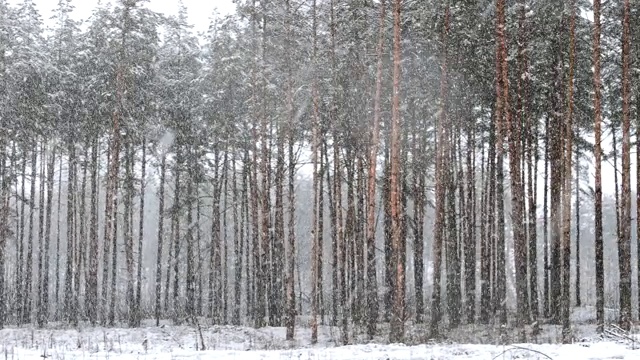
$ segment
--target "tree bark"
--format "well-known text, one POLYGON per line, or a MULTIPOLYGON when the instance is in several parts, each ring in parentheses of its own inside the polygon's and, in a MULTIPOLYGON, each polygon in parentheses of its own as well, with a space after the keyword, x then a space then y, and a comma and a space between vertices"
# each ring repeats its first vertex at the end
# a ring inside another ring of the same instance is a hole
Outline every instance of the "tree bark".
POLYGON ((543 316, 547 319, 550 315, 550 278, 549 249, 549 224, 548 217, 549 209, 548 205, 549 199, 549 146, 549 131, 550 133, 549 114, 545 118, 545 131, 544 140, 545 144, 544 157, 543 204, 543 269, 544 273, 543 280, 543 316))
POLYGON ((402 235, 403 212, 401 201, 402 194, 401 175, 401 142, 400 135, 402 128, 400 109, 401 53, 401 16, 402 0, 394 0, 394 21, 393 80, 392 117, 390 147, 391 147, 390 196, 392 227, 393 262, 395 267, 395 282, 390 338, 390 342, 404 342, 405 300, 405 257, 402 252, 405 248, 405 240, 402 235))
MULTIPOLYGON (((467 134, 466 157, 466 165, 467 173, 466 178, 467 182, 466 186, 467 190, 466 208, 464 208, 466 220, 466 229, 464 249, 465 279, 465 290, 466 316, 468 324, 474 323, 475 319, 476 293, 476 200, 476 187, 475 183, 476 179, 475 150, 475 129, 472 119, 468 119, 466 129, 467 134)), ((420 188, 424 188, 423 184, 420 188)))
POLYGON ((573 131, 574 91, 575 55, 576 48, 575 39, 576 13, 575 0, 572 0, 570 4, 570 16, 569 33, 570 39, 569 62, 567 112, 564 124, 564 160, 563 169, 564 181, 562 205, 563 227, 562 243, 561 247, 562 251, 562 297, 561 301, 562 313, 562 325, 563 343, 571 343, 570 315, 571 307, 570 286, 570 276, 571 268, 570 264, 571 256, 571 192, 572 179, 573 131))
POLYGON ((68 145, 68 152, 67 191, 67 237, 65 281, 64 314, 64 319, 70 323, 74 323, 74 313, 77 313, 73 302, 75 295, 74 277, 77 265, 75 261, 75 246, 76 248, 74 233, 75 222, 74 209, 76 191, 74 187, 75 181, 76 158, 75 157, 75 146, 70 142, 68 145))
POLYGON ((21 182, 20 196, 16 192, 16 214, 18 211, 18 207, 20 208, 19 213, 19 219, 16 219, 16 267, 15 286, 16 292, 15 307, 15 311, 17 319, 17 323, 20 325, 23 319, 23 307, 22 309, 24 298, 24 256, 25 230, 25 207, 27 206, 26 202, 26 170, 28 153, 25 147, 22 152, 22 164, 20 172, 21 182))
POLYGON ((506 271, 505 226, 504 201, 504 152, 503 141, 507 131, 504 127, 510 125, 506 121, 506 117, 509 112, 508 103, 508 84, 506 61, 507 56, 505 14, 505 0, 496 0, 496 39, 497 43, 496 52, 496 75, 497 79, 496 84, 496 138, 497 142, 496 189, 497 215, 497 222, 496 227, 497 237, 495 253, 496 253, 496 282, 494 304, 500 313, 500 323, 505 325, 507 321, 506 306, 506 271))
POLYGON ((137 277, 136 282, 136 294, 134 315, 135 317, 135 326, 140 327, 142 319, 141 306, 142 276, 143 264, 142 266, 143 256, 144 224, 146 177, 146 137, 143 136, 142 146, 141 165, 140 190, 139 218, 138 241, 137 277))
POLYGON ((312 144, 313 186, 313 203, 312 228, 312 248, 311 271, 312 275, 311 304, 311 343, 316 344, 318 340, 318 326, 317 317, 318 313, 319 281, 319 254, 320 248, 318 235, 319 229, 318 224, 320 208, 318 200, 320 188, 319 188, 322 180, 321 175, 318 170, 318 163, 322 156, 318 156, 320 149, 320 136, 319 101, 317 85, 317 78, 315 74, 317 71, 317 7, 316 0, 313 0, 312 5, 313 51, 313 67, 314 73, 312 85, 313 114, 312 125, 312 144))
MULTIPOLYGON (((4 134, 0 134, 0 329, 4 328, 6 315, 5 271, 5 257, 6 243, 9 233, 8 223, 9 211, 9 197, 10 181, 6 169, 7 167, 6 142, 4 134)), ((3 117, 0 124, 4 127, 5 122, 3 117)), ((4 50, 1 55, 4 59, 4 50)))
POLYGON ((33 245, 35 232, 34 229, 34 216, 36 205, 36 188, 37 166, 38 153, 37 150, 37 144, 34 144, 31 154, 31 179, 29 205, 29 228, 27 248, 25 276, 25 285, 24 289, 25 295, 24 302, 22 305, 22 319, 18 322, 22 324, 30 323, 33 292, 32 276, 33 270, 33 245))
POLYGON ((602 110, 601 100, 602 94, 601 67, 600 42, 601 38, 601 0, 593 0, 594 21, 593 26, 593 56, 594 70, 593 74, 594 92, 594 129, 595 145, 594 149, 595 163, 595 184, 594 188, 595 196, 594 202, 595 218, 595 268, 596 312, 597 329, 598 333, 604 333, 604 258, 603 253, 604 249, 602 215, 602 146, 601 142, 602 110))
POLYGON ((376 250, 375 246, 376 228, 376 190, 377 186, 376 181, 376 176, 379 146, 381 110, 382 85, 383 75, 383 58, 385 38, 386 0, 380 0, 379 30, 377 50, 377 60, 376 87, 374 97, 374 114, 371 132, 369 159, 367 206, 367 267, 367 307, 368 311, 367 316, 367 334, 370 340, 375 336, 378 316, 378 297, 376 267, 376 250))
POLYGON ((623 7, 623 16, 622 23, 623 27, 622 44, 622 192, 622 202, 620 208, 620 231, 618 243, 619 268, 620 276, 620 317, 619 322, 622 329, 629 331, 631 326, 631 240, 630 236, 631 230, 630 172, 630 102, 631 98, 630 79, 630 0, 624 0, 623 7))
POLYGON ((40 176, 39 200, 38 239, 39 239, 38 252, 38 276, 37 287, 36 310, 36 322, 39 328, 44 327, 44 323, 41 324, 39 315, 40 313, 40 308, 42 307, 43 285, 44 257, 49 255, 44 252, 45 241, 44 237, 45 225, 45 214, 46 210, 45 203, 45 187, 47 180, 45 170, 46 158, 45 143, 44 139, 40 145, 40 165, 39 178, 40 176))
MULTIPOLYGON (((503 104, 503 118, 507 128, 507 133, 509 140, 509 158, 511 185, 512 224, 515 259, 515 276, 517 311, 516 322, 518 327, 523 327, 528 321, 527 276, 527 257, 526 230, 524 224, 524 206, 525 196, 522 185, 521 160, 521 144, 522 140, 521 123, 524 114, 521 105, 522 91, 518 88, 520 100, 515 124, 512 119, 509 102, 509 86, 506 41, 504 11, 503 7, 500 20, 502 27, 500 31, 502 52, 501 59, 502 64, 503 104)), ((519 47, 522 53, 522 46, 520 42, 519 47)))
MULTIPOLYGON (((576 275, 575 280, 575 291, 576 307, 582 307, 581 296, 581 223, 581 215, 580 211, 581 206, 580 183, 580 154, 577 144, 575 147, 575 222, 576 220, 575 228, 576 254, 575 271, 576 275)), ((579 130, 577 129, 576 137, 579 137, 579 130)))
MULTIPOLYGON (((186 221, 187 227, 185 236, 186 238, 187 251, 186 272, 186 299, 185 314, 192 322, 196 315, 196 293, 195 289, 196 283, 196 273, 194 241, 193 228, 194 228, 193 219, 193 203, 195 195, 194 184, 194 177, 193 172, 188 174, 186 193, 186 221)), ((187 153, 188 158, 187 163, 191 169, 196 170, 193 151, 190 148, 187 153)))
MULTIPOLYGON (((168 272, 171 273, 171 267, 173 267, 173 282, 171 299, 172 303, 172 316, 175 322, 178 322, 178 318, 182 313, 181 302, 179 302, 180 288, 180 264, 179 260, 181 247, 181 224, 180 217, 183 207, 181 202, 183 196, 181 192, 182 182, 182 168, 184 159, 182 145, 184 140, 178 135, 176 154, 176 158, 173 169, 174 187, 174 195, 172 207, 172 226, 173 257, 168 272)), ((167 291, 169 290, 167 286, 167 291)))
MULTIPOLYGON (((295 193, 296 161, 294 149, 296 128, 294 108, 294 84, 292 66, 292 59, 288 58, 289 64, 287 68, 287 111, 288 121, 287 125, 289 129, 288 134, 288 158, 289 162, 288 167, 289 172, 288 183, 288 200, 289 206, 288 213, 288 243, 286 261, 287 270, 286 271, 286 320, 287 332, 286 336, 287 340, 293 340, 295 333, 296 306, 295 295, 295 279, 296 245, 295 229, 296 219, 296 202, 295 193)), ((292 17, 290 0, 286 0, 287 32, 287 46, 289 52, 293 51, 292 40, 293 35, 291 25, 292 17)))
POLYGON ((135 294, 134 255, 133 224, 132 219, 133 209, 133 195, 134 189, 133 168, 134 164, 132 139, 129 135, 125 147, 125 162, 124 166, 125 174, 124 209, 123 233, 124 237, 126 273, 126 316, 129 327, 135 327, 135 294))
POLYGON ((155 280, 155 314, 156 326, 159 326, 160 319, 162 312, 161 313, 162 270, 163 258, 162 254, 163 250, 164 234, 165 193, 166 171, 166 155, 163 151, 161 155, 160 169, 159 198, 159 202, 157 244, 156 269, 155 280))
POLYGON ((439 338, 439 325, 441 318, 441 282, 442 260, 442 250, 444 238, 446 179, 446 172, 445 155, 448 151, 446 124, 448 116, 448 43, 449 26, 450 16, 450 9, 447 3, 444 12, 444 24, 441 35, 441 42, 442 46, 441 53, 441 67, 440 90, 441 106, 437 124, 436 159, 435 210, 433 257, 433 281, 432 306, 430 328, 430 333, 432 338, 439 338))

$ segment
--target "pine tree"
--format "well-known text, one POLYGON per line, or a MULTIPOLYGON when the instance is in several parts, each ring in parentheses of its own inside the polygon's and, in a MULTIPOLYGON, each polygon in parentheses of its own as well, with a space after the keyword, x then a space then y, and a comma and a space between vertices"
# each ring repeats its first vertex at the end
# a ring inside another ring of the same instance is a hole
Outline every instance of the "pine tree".
POLYGON ((436 157, 436 161, 435 174, 436 178, 435 203, 435 212, 433 256, 433 283, 432 304, 430 328, 431 337, 435 338, 439 336, 439 324, 442 316, 441 309, 441 283, 442 251, 444 239, 445 205, 445 196, 446 192, 445 183, 446 169, 445 156, 448 150, 447 134, 448 104, 448 74, 447 70, 448 45, 447 41, 449 32, 450 10, 448 2, 444 6, 444 18, 443 27, 441 35, 441 52, 442 60, 440 82, 440 91, 441 95, 440 104, 441 107, 437 124, 436 157))
POLYGON ((400 109, 400 86, 401 38, 401 15, 402 4, 401 0, 395 0, 393 4, 394 21, 393 76, 393 90, 391 136, 390 143, 391 150, 390 171, 390 201, 392 225, 392 234, 393 262, 395 269, 394 293, 390 338, 390 342, 404 342, 405 300, 405 256, 404 252, 405 246, 401 226, 403 215, 401 200, 402 194, 401 175, 401 142, 400 135, 402 128, 400 109))
POLYGON ((619 322, 621 327, 628 331, 631 326, 631 237, 631 233, 630 166, 630 103, 631 99, 630 76, 630 4, 629 0, 625 0, 623 4, 623 12, 622 23, 623 27, 622 38, 622 167, 621 171, 622 175, 622 198, 620 208, 620 231, 618 243, 619 268, 620 284, 620 317, 619 322))

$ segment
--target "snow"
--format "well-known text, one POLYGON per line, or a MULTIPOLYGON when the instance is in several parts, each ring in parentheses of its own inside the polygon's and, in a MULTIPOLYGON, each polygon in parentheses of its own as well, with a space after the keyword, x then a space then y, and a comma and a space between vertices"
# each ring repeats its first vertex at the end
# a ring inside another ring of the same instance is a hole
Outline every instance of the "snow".
POLYGON ((616 339, 602 340, 592 336, 571 345, 547 344, 524 344, 502 345, 472 344, 424 344, 409 346, 398 344, 367 344, 344 346, 335 346, 336 332, 328 327, 320 327, 319 345, 313 346, 309 344, 310 333, 308 329, 299 329, 294 343, 284 341, 284 328, 272 328, 256 329, 234 326, 203 326, 202 335, 207 350, 199 351, 200 335, 195 327, 165 325, 158 327, 149 325, 138 329, 117 328, 43 329, 24 328, 0 330, 0 357, 7 359, 50 359, 54 360, 83 359, 228 359, 267 360, 284 359, 307 360, 315 359, 350 360, 367 359, 380 360, 465 359, 469 360, 514 359, 640 359, 640 343, 634 340, 622 341, 616 339))

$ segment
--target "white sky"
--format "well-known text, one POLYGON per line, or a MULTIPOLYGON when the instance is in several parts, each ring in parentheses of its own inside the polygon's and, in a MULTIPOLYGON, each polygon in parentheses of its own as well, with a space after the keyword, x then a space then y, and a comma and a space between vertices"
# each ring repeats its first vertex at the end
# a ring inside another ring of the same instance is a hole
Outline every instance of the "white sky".
MULTIPOLYGON (((205 31, 209 25, 209 20, 216 9, 222 15, 226 15, 235 11, 235 5, 232 0, 182 0, 188 10, 189 22, 194 26, 194 30, 198 32, 205 31)), ((168 15, 177 14, 179 5, 178 0, 149 0, 147 6, 153 10, 168 15)), ((99 0, 73 0, 72 3, 75 7, 74 18, 79 19, 88 19, 99 0)), ((52 14, 52 10, 57 6, 58 0, 34 0, 46 25, 46 23, 52 14)), ((10 0, 10 3, 18 3, 22 0, 10 0)))

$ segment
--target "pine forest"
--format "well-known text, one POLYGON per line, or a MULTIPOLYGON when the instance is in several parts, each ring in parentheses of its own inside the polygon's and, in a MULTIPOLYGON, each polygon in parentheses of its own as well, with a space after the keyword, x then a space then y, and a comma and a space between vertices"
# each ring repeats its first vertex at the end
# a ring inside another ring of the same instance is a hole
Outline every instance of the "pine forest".
POLYGON ((195 32, 182 2, 176 15, 152 11, 145 0, 101 1, 84 20, 73 16, 74 0, 57 0, 52 19, 42 17, 35 0, 0 0, 0 328, 97 327, 137 328, 149 323, 202 327, 216 325, 287 329, 282 341, 294 339, 300 330, 315 345, 324 326, 332 328, 339 344, 362 343, 380 337, 391 343, 445 339, 452 330, 471 324, 510 330, 518 341, 529 341, 543 326, 556 325, 563 343, 572 342, 579 322, 576 310, 588 311, 601 334, 611 323, 626 332, 640 322, 640 1, 623 0, 234 0, 235 11, 227 15, 212 14, 207 32, 195 32))

